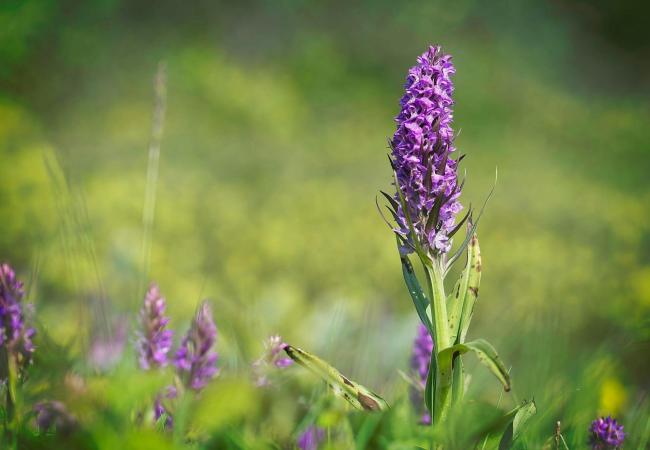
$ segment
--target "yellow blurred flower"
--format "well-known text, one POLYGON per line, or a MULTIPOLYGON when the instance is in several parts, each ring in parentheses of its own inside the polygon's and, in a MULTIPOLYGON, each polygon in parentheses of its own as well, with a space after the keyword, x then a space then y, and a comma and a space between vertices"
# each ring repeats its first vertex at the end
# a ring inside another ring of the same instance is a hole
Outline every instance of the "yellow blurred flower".
POLYGON ((627 401, 627 393, 624 387, 618 379, 614 378, 608 378, 602 383, 600 391, 600 402, 599 415, 610 415, 614 417, 620 413, 624 407, 627 401))

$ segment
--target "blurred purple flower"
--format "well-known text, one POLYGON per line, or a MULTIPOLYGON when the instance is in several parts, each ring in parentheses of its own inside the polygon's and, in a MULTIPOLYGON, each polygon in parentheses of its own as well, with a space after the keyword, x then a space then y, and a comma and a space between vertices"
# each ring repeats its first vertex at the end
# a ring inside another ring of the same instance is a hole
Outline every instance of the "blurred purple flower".
POLYGON ((626 434, 623 431, 623 425, 619 425, 616 420, 608 416, 599 418, 593 421, 590 428, 590 444, 593 450, 612 450, 620 448, 623 443, 626 434))
POLYGON ((64 404, 58 401, 44 401, 34 405, 33 410, 36 415, 35 420, 36 425, 41 432, 47 431, 53 428, 60 432, 69 432, 76 426, 77 422, 75 418, 67 410, 64 404))
POLYGON ((92 366, 101 371, 106 371, 112 369, 120 360, 125 348, 127 337, 127 322, 123 320, 119 320, 116 325, 114 325, 110 331, 110 335, 105 335, 99 334, 93 338, 89 353, 89 359, 92 366))
MULTIPOLYGON (((463 209, 458 200, 461 187, 457 181, 457 160, 450 158, 454 150, 454 135, 451 125, 453 117, 453 84, 450 76, 456 73, 450 56, 442 53, 440 46, 432 46, 417 59, 417 64, 410 69, 405 85, 405 93, 400 102, 401 110, 396 118, 397 128, 391 141, 392 154, 391 158, 399 186, 404 198, 419 243, 428 250, 445 254, 451 247, 450 235, 454 233, 456 215, 463 209)), ((410 244, 409 227, 401 205, 397 209, 398 233, 409 242, 402 251, 411 252, 410 244)), ((399 204, 399 197, 396 193, 395 198, 399 204)))
POLYGON ((170 430, 173 426, 173 417, 164 404, 164 399, 173 399, 177 397, 177 390, 175 386, 168 386, 165 390, 164 396, 160 393, 156 398, 154 404, 154 419, 156 422, 166 413, 165 424, 165 428, 170 430))
POLYGON ((325 434, 325 430, 321 428, 314 425, 309 425, 298 438, 297 442, 297 446, 302 450, 318 450, 320 443, 324 440, 325 434))
POLYGON ((213 350, 216 343, 217 331, 208 302, 204 301, 200 306, 191 326, 176 353, 174 363, 185 385, 197 391, 201 390, 218 372, 216 365, 219 355, 213 350))
POLYGON ((433 340, 425 326, 421 323, 419 323, 416 337, 413 343, 413 347, 411 359, 411 368, 419 386, 411 388, 410 396, 413 405, 422 416, 421 423, 427 425, 431 424, 431 417, 428 411, 424 407, 424 396, 423 394, 425 387, 430 366, 430 361, 434 346, 433 340))
POLYGON ((287 344, 283 342, 281 337, 279 335, 275 335, 268 338, 264 344, 265 350, 262 356, 252 364, 252 367, 256 386, 260 387, 270 385, 268 378, 269 366, 272 366, 281 369, 291 366, 293 364, 293 360, 285 356, 283 351, 287 344))
POLYGON ((26 327, 26 315, 23 306, 29 311, 30 305, 23 305, 22 302, 24 295, 23 283, 18 280, 13 269, 8 264, 4 263, 0 265, 0 346, 5 346, 9 354, 13 356, 20 367, 23 367, 31 361, 35 348, 32 340, 35 334, 34 328, 26 327))
POLYGON ((136 345, 138 350, 140 367, 144 370, 157 367, 165 367, 168 363, 168 353, 171 349, 172 343, 173 331, 164 329, 169 322, 169 318, 165 316, 166 303, 157 284, 152 283, 145 296, 144 303, 140 312, 139 319, 141 328, 138 333, 138 337, 136 345))

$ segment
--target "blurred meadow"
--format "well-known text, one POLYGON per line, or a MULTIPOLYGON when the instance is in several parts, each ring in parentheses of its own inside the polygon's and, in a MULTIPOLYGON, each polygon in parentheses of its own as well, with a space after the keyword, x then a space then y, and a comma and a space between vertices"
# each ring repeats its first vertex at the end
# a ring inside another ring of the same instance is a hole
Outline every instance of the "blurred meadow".
MULTIPOLYGON (((268 335, 279 333, 286 341, 314 352, 399 406, 408 390, 398 370, 406 371, 418 320, 403 282, 394 239, 375 208, 378 190, 392 190, 387 154, 407 70, 430 43, 440 43, 456 64, 454 122, 468 180, 461 201, 479 206, 499 176, 479 229, 483 258, 483 283, 471 333, 490 339, 511 371, 514 393, 504 395, 489 374, 470 358, 473 376, 468 397, 509 408, 518 400, 535 398, 538 410, 520 445, 539 450, 560 420, 570 449, 586 447, 588 424, 598 415, 616 415, 628 434, 626 449, 645 448, 650 440, 650 133, 650 45, 645 22, 649 7, 641 3, 555 0, 546 2, 410 1, 234 1, 158 2, 107 0, 5 0, 0 7, 0 260, 9 262, 25 282, 39 333, 27 397, 69 401, 69 409, 88 424, 95 448, 164 448, 179 445, 150 430, 134 431, 102 410, 129 412, 128 400, 146 401, 165 382, 134 375, 133 329, 147 284, 154 279, 166 296, 173 329, 184 330, 202 298, 210 299, 219 333, 220 374, 197 412, 212 433, 211 448, 291 448, 300 424, 313 418, 311 402, 324 387, 300 368, 284 373, 273 390, 255 391, 244 382, 268 335), (143 225, 149 157, 156 104, 154 77, 162 66, 166 101, 162 130, 152 226, 143 225), (124 362, 108 377, 84 363, 93 341, 119 332, 120 324, 128 324, 124 362), (70 390, 70 376, 83 376, 91 400, 81 401, 70 390)), ((374 423, 385 430, 356 448, 406 448, 407 430, 374 423)), ((338 420, 332 414, 318 419, 323 425, 338 420)))

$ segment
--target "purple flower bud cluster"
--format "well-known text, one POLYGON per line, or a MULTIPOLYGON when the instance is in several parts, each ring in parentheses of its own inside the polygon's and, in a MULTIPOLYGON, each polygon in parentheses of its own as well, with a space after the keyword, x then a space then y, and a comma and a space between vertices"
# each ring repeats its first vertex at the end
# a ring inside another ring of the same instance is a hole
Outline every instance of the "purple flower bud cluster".
POLYGON ((298 438, 297 443, 298 448, 302 450, 318 450, 319 446, 325 438, 325 429, 313 425, 308 426, 298 438))
POLYGON ((168 363, 168 353, 171 349, 172 345, 173 331, 165 329, 170 319, 165 316, 166 303, 157 284, 152 283, 146 294, 139 318, 141 328, 138 334, 137 346, 140 367, 144 370, 159 367, 165 367, 168 363))
POLYGON ((9 354, 13 356, 20 367, 24 366, 30 362, 35 348, 32 340, 35 334, 34 328, 26 327, 26 321, 25 306, 22 302, 24 295, 23 283, 18 280, 13 269, 8 264, 4 263, 0 265, 0 346, 5 346, 9 354))
POLYGON ((204 388, 211 379, 218 373, 217 365, 218 355, 214 350, 217 336, 217 329, 213 321, 211 311, 207 302, 203 302, 200 307, 188 331, 176 353, 174 363, 185 384, 192 389, 198 391, 204 388))
POLYGON ((269 367, 274 367, 279 369, 283 369, 292 365, 293 364, 293 360, 285 356, 284 349, 287 344, 283 342, 281 337, 279 335, 275 335, 268 338, 265 343, 265 350, 262 356, 252 364, 253 374, 256 386, 260 387, 267 386, 271 383, 268 378, 269 367))
MULTIPOLYGON (((405 86, 405 93, 400 102, 401 110, 396 118, 397 128, 391 141, 392 154, 391 160, 396 173, 399 188, 403 194, 409 217, 412 221, 417 241, 428 250, 441 253, 447 253, 451 247, 450 239, 457 229, 455 220, 462 207, 458 200, 461 188, 457 181, 457 170, 458 160, 452 159, 451 154, 455 151, 453 130, 451 126, 453 118, 453 85, 451 77, 455 72, 450 55, 443 54, 439 46, 432 46, 417 59, 417 64, 410 69, 405 86)), ((409 227, 404 213, 400 204, 397 209, 398 232, 409 243, 402 248, 409 253, 413 244, 409 237, 409 227)), ((394 197, 399 202, 399 195, 394 197)))
POLYGON ((419 323, 416 338, 414 339, 411 360, 411 368, 419 386, 411 388, 411 400, 413 405, 418 412, 422 413, 421 424, 431 424, 431 417, 428 411, 424 407, 424 398, 423 394, 430 366, 430 361, 432 353, 434 349, 434 342, 426 327, 421 323, 419 323))
POLYGON ((616 420, 608 416, 599 418, 593 421, 590 428, 590 444, 593 450, 612 450, 620 448, 623 443, 626 434, 623 431, 623 425, 619 425, 616 420))
POLYGON ((165 424, 165 428, 170 430, 173 426, 173 418, 171 414, 167 409, 164 404, 164 399, 175 399, 178 394, 177 390, 175 386, 168 386, 165 390, 164 395, 160 394, 156 397, 154 404, 154 419, 156 422, 166 413, 165 424))

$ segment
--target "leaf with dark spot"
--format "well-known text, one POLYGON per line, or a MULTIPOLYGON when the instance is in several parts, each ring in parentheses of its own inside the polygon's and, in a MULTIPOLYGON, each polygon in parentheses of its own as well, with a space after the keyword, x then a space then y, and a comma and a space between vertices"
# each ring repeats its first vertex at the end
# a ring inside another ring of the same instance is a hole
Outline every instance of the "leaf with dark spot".
POLYGON ((345 399, 358 410, 367 411, 384 411, 390 408, 385 400, 365 387, 351 380, 343 375, 335 368, 323 360, 312 354, 291 345, 287 345, 284 350, 291 359, 325 381, 332 389, 335 394, 345 399))

